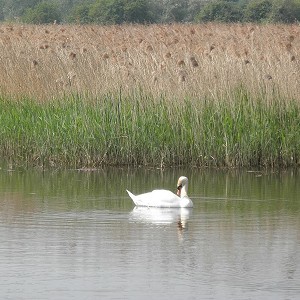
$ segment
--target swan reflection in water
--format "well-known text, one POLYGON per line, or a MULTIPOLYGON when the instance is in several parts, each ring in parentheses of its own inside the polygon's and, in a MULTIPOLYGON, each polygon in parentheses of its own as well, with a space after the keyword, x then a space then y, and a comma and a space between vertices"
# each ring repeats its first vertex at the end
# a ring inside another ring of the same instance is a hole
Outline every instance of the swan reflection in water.
POLYGON ((176 224, 179 231, 187 230, 188 220, 192 212, 192 208, 168 208, 146 207, 136 206, 132 211, 130 216, 130 220, 134 222, 152 223, 158 225, 176 224))

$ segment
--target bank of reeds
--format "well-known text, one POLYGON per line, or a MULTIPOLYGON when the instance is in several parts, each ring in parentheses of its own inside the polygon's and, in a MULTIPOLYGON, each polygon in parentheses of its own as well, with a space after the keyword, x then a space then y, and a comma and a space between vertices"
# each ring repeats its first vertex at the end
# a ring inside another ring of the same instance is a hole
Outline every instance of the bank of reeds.
POLYGON ((158 97, 163 92, 165 97, 173 99, 174 94, 177 98, 194 97, 192 98, 212 97, 219 98, 229 94, 237 86, 243 84, 253 97, 273 98, 275 90, 278 97, 284 99, 300 99, 299 79, 300 57, 300 28, 298 24, 288 25, 219 24, 191 24, 102 26, 49 25, 45 26, 0 24, 0 93, 17 96, 26 95, 42 100, 74 93, 88 93, 95 96, 115 92, 121 87, 124 94, 129 94, 139 86, 145 92, 158 97))
POLYGON ((108 165, 139 165, 161 167, 184 165, 194 166, 235 167, 279 167, 298 166, 300 162, 300 122, 299 118, 300 108, 294 101, 287 102, 274 98, 271 103, 262 98, 253 100, 244 88, 240 88, 233 93, 230 99, 222 99, 215 101, 208 99, 185 99, 171 103, 163 96, 159 99, 138 92, 130 98, 121 94, 109 95, 104 98, 79 98, 75 96, 62 99, 61 101, 50 101, 42 104, 28 99, 18 101, 0 100, 0 154, 13 164, 53 167, 87 168, 108 165))
POLYGON ((41 26, 13 24, 0 24, 0 152, 3 159, 14 164, 79 168, 106 165, 146 165, 162 167, 176 165, 231 167, 240 166, 259 166, 283 167, 299 165, 300 145, 300 124, 299 117, 300 95, 300 29, 299 25, 205 24, 94 26, 53 25, 41 26))

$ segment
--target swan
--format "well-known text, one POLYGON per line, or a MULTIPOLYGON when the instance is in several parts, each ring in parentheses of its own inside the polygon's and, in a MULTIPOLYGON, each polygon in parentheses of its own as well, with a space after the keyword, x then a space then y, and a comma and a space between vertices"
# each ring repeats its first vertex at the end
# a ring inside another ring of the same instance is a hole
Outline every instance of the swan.
POLYGON ((126 190, 128 194, 133 201, 136 206, 157 207, 179 207, 183 208, 187 207, 188 208, 193 207, 193 203, 191 199, 187 196, 188 184, 188 177, 182 176, 178 179, 177 188, 177 195, 167 190, 154 190, 150 192, 138 195, 133 195, 130 191, 126 190))

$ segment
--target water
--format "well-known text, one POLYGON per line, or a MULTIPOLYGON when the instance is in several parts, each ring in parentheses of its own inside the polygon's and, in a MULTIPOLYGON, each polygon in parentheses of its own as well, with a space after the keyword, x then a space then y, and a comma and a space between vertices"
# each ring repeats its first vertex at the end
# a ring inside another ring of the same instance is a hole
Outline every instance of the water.
POLYGON ((173 170, 161 172, 157 170, 111 170, 89 172, 77 171, 9 171, 3 168, 0 172, 0 299, 197 299, 300 299, 300 174, 292 171, 278 173, 202 171, 192 170, 173 170), (155 209, 135 208, 125 192, 126 188, 137 194, 157 187, 175 190, 178 175, 186 175, 190 178, 189 191, 195 207, 191 209, 155 209))

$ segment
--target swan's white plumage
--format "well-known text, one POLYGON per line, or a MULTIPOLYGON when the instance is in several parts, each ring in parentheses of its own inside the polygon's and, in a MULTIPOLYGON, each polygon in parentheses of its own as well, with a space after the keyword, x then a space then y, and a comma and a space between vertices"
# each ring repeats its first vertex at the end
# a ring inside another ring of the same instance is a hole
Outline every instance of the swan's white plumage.
POLYGON ((166 190, 154 190, 150 192, 138 195, 133 194, 127 190, 130 197, 132 199, 136 206, 159 207, 193 207, 193 204, 191 200, 187 195, 188 179, 183 176, 179 178, 177 186, 180 190, 180 197, 176 195, 170 191, 166 190))

